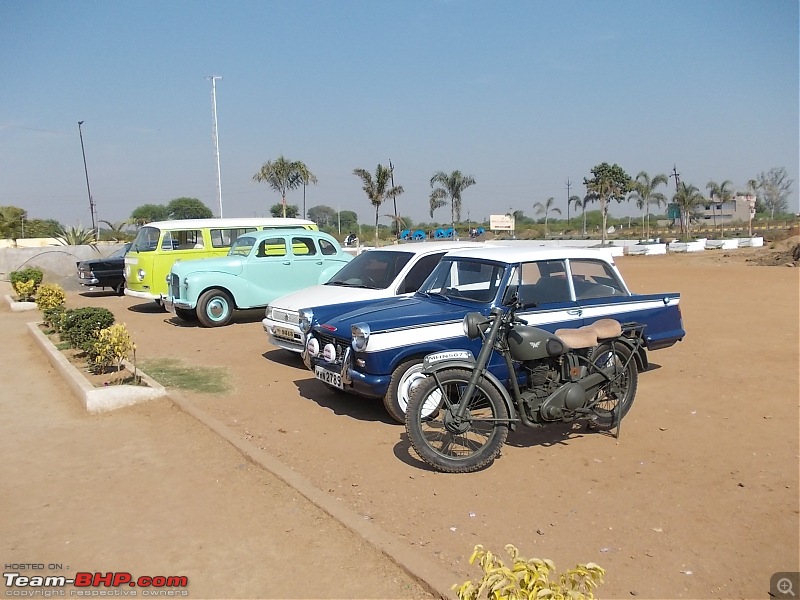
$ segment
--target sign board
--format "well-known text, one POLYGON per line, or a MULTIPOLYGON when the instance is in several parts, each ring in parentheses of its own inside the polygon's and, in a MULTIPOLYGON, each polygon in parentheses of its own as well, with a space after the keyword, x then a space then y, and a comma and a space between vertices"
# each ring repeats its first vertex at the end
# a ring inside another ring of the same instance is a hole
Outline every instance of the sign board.
POLYGON ((490 215, 490 230, 497 231, 514 231, 515 227, 515 219, 509 215, 490 215))

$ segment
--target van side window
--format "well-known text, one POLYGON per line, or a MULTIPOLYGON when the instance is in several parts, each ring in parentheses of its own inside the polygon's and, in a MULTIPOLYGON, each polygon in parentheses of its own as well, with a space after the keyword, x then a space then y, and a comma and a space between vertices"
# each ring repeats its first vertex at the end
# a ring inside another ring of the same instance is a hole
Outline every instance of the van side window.
POLYGON ((260 242, 256 255, 258 258, 271 257, 279 257, 286 256, 287 252, 286 249, 286 241, 282 238, 269 238, 260 242))
POLYGON ((301 256, 309 256, 314 255, 317 253, 313 238, 303 237, 292 237, 292 251, 294 255, 301 256))
POLYGON ((210 232, 211 244, 213 248, 229 248, 236 239, 240 236, 257 230, 255 227, 243 227, 245 228, 211 229, 210 232))
POLYGON ((318 239, 322 255, 337 255, 337 250, 335 246, 327 240, 323 239, 318 239))

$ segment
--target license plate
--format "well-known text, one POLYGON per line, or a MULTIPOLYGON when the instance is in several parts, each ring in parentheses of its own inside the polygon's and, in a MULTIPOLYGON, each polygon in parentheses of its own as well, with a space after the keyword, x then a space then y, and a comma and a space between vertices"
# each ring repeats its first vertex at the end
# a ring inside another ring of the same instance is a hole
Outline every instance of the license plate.
POLYGON ((314 373, 316 378, 330 385, 339 389, 343 389, 341 375, 316 365, 314 373))
POLYGON ((280 338, 289 340, 294 342, 295 336, 294 331, 290 329, 281 327, 274 327, 274 335, 280 338))

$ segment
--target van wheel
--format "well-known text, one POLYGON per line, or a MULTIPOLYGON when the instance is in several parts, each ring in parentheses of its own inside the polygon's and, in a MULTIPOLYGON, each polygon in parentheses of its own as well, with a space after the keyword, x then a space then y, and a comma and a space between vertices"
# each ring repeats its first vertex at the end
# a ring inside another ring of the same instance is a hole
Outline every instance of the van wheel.
POLYGON ((208 327, 217 327, 227 325, 230 321, 233 315, 234 306, 232 298, 226 291, 217 289, 211 289, 203 293, 198 300, 197 311, 197 317, 202 325, 208 327))
POLYGON ((401 424, 405 423, 405 415, 408 405, 409 397, 412 387, 426 377, 422 372, 422 359, 418 358, 414 358, 403 362, 393 371, 388 389, 383 401, 386 409, 390 416, 396 421, 401 424))

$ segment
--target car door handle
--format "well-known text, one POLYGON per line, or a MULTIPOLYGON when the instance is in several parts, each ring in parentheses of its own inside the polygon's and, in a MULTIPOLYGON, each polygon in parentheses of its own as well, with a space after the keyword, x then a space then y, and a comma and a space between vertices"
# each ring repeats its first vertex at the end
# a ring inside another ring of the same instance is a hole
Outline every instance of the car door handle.
POLYGON ((291 261, 283 261, 283 264, 286 265, 290 265, 291 263, 291 261))
POLYGON ((568 309, 567 314, 571 315, 578 316, 582 315, 582 309, 572 309, 574 310, 569 310, 568 309))
POLYGON ((324 263, 322 262, 324 261, 320 260, 316 262, 317 265, 321 265, 324 263))

